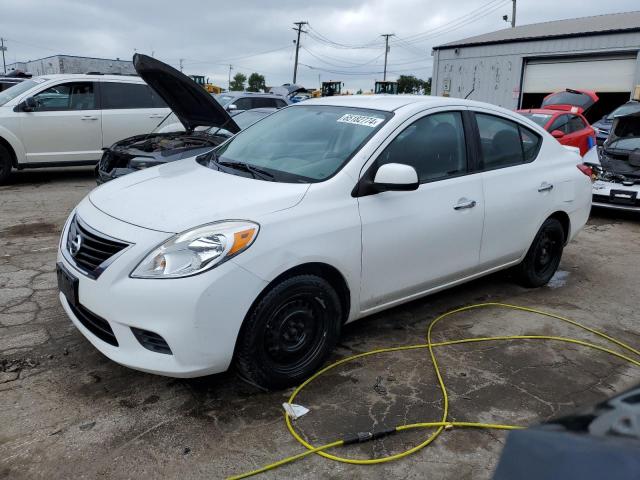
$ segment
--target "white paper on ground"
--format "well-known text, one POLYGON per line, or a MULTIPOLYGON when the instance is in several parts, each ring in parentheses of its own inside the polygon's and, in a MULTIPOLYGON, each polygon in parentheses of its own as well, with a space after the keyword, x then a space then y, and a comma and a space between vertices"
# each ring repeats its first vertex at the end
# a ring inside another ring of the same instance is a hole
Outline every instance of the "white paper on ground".
POLYGON ((287 403, 286 402, 282 404, 285 411, 291 419, 295 420, 300 417, 304 415, 310 411, 309 409, 305 407, 300 405, 287 403))

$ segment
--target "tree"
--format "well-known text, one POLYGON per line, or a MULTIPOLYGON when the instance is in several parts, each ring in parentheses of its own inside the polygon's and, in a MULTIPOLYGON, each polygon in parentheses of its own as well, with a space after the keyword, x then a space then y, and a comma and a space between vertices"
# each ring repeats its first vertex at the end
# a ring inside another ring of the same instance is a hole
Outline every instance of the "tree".
POLYGON ((431 95, 432 79, 430 76, 427 81, 425 81, 423 85, 424 91, 424 95, 431 95))
POLYGON ((247 91, 252 92, 257 92, 266 91, 266 85, 264 76, 254 72, 249 76, 248 80, 248 84, 247 91))
POLYGON ((247 79, 246 75, 245 75, 241 73, 236 73, 233 78, 230 84, 229 89, 229 90, 234 91, 243 91, 245 87, 245 83, 247 79))
POLYGON ((422 80, 412 75, 401 75, 398 79, 398 93, 411 94, 419 94, 422 90, 425 82, 422 80))

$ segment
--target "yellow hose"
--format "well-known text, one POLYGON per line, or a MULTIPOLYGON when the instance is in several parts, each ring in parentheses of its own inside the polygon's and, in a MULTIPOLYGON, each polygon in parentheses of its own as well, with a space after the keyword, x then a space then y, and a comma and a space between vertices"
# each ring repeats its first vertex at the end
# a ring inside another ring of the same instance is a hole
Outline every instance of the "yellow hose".
POLYGON ((428 348, 432 363, 443 398, 443 413, 441 421, 401 425, 394 428, 398 432, 418 428, 437 428, 419 444, 400 453, 372 459, 360 459, 343 457, 326 452, 326 450, 344 445, 344 439, 316 447, 304 440, 293 427, 290 417, 285 413, 285 423, 292 436, 308 450, 300 454, 286 458, 253 471, 229 478, 229 480, 237 480, 268 471, 312 454, 316 454, 335 461, 352 464, 365 465, 384 463, 403 458, 424 448, 434 441, 446 427, 513 430, 525 427, 519 426, 481 423, 448 421, 449 405, 448 393, 433 348, 469 343, 495 341, 540 340, 564 342, 587 347, 609 354, 634 365, 640 368, 640 351, 604 333, 562 316, 531 308, 501 303, 482 303, 459 308, 440 315, 429 325, 425 344, 421 344, 378 349, 354 355, 337 361, 323 368, 310 377, 293 391, 287 402, 292 403, 297 396, 308 384, 330 370, 351 361, 368 356, 394 352, 428 348), (593 334, 637 357, 637 359, 603 346, 576 339, 557 336, 537 335, 523 335, 469 338, 432 343, 432 330, 443 319, 462 312, 485 307, 498 307, 526 312, 548 317, 564 322, 593 334))

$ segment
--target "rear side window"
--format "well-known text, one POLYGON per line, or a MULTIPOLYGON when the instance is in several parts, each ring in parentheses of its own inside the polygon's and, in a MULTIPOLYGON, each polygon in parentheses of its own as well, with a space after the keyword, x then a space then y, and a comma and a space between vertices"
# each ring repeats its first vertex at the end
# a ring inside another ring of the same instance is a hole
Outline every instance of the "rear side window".
POLYGON ((276 99, 270 98, 265 98, 255 97, 257 98, 253 98, 253 108, 277 108, 278 106, 276 102, 276 99))
POLYGON ((557 117, 549 128, 549 131, 552 132, 558 130, 564 133, 569 133, 569 129, 568 125, 569 121, 569 116, 566 114, 562 114, 557 117))
POLYGON ((253 108, 252 103, 252 99, 247 97, 243 98, 239 98, 232 102, 232 104, 236 105, 237 109, 240 110, 249 110, 253 108))
POLYGON ((102 82, 101 87, 102 109, 125 109, 148 108, 165 108, 166 106, 162 100, 145 84, 110 82, 102 82))
POLYGON ((486 114, 475 113, 481 143, 482 163, 484 170, 489 170, 517 165, 533 161, 536 157, 542 141, 541 137, 529 129, 518 124, 500 117, 486 114))
POLYGON ((467 169, 466 146, 463 126, 460 112, 443 112, 429 115, 418 120, 410 125, 397 136, 385 149, 377 161, 378 166, 389 163, 398 163, 413 166, 416 170, 420 183, 443 179, 465 173, 467 169))
POLYGON ((576 115, 572 115, 569 121, 568 125, 569 131, 570 133, 578 131, 584 129, 586 126, 582 119, 578 116, 576 115))
POLYGON ((282 100, 277 99, 275 100, 276 106, 275 104, 276 108, 282 108, 286 106, 287 106, 287 104, 286 102, 282 100))
POLYGON ((34 98, 37 104, 36 111, 61 111, 90 110, 97 109, 93 82, 71 82, 53 86, 35 95, 34 98))

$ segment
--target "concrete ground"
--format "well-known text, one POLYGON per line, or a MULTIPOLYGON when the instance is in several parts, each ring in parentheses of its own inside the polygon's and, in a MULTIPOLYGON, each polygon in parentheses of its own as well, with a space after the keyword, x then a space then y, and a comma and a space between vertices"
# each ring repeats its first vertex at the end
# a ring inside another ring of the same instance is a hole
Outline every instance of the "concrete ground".
MULTIPOLYGON (((56 249, 61 226, 72 207, 94 186, 91 169, 20 171, 9 186, 0 187, 0 477, 15 479, 64 478, 219 478, 249 470, 304 450, 284 428, 281 405, 291 391, 264 393, 239 381, 232 373, 191 380, 180 380, 140 373, 115 364, 97 352, 71 324, 58 303, 54 270, 56 249)), ((559 273, 548 287, 530 291, 516 286, 502 273, 368 318, 347 327, 335 359, 380 347, 422 343, 427 326, 435 316, 456 307, 480 302, 495 301, 535 307, 570 317, 640 347, 640 305, 637 262, 640 257, 640 217, 595 211, 589 224, 566 249, 559 273)), ((592 404, 639 382, 640 371, 608 355, 576 346, 533 341, 443 347, 436 351, 449 390, 451 419, 530 425, 573 410, 578 406, 592 404)), ((361 359, 334 370, 305 389, 296 401, 312 410, 295 424, 299 430, 313 444, 328 443, 344 434, 376 426, 440 420, 442 403, 426 350, 417 350, 361 359)), ((269 474, 262 478, 379 478, 490 479, 506 437, 498 431, 447 431, 429 448, 402 460, 370 467, 341 464, 313 456, 269 474)), ((495 309, 481 309, 450 318, 436 328, 437 339, 516 334, 553 334, 595 340, 574 328, 527 314, 495 309)), ((419 443, 429 431, 414 431, 358 446, 341 449, 339 455, 366 458, 397 453, 419 443)))

